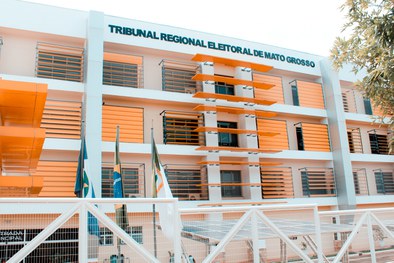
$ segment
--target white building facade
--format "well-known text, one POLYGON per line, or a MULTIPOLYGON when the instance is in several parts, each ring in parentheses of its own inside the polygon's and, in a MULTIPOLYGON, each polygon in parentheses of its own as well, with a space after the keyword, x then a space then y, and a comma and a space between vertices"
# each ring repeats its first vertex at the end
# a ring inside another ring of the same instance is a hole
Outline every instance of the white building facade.
POLYGON ((269 45, 179 28, 111 16, 95 11, 86 12, 18 1, 5 0, 0 5, 0 87, 6 99, 23 106, 32 102, 32 107, 17 113, 3 101, 2 145, 11 145, 27 136, 29 141, 20 146, 30 154, 14 156, 9 148, 2 147, 1 197, 74 197, 74 187, 81 136, 86 138, 91 181, 95 187, 96 197, 112 197, 112 175, 116 126, 120 125, 120 156, 123 168, 124 191, 127 197, 151 197, 151 129, 154 135, 173 195, 181 200, 180 206, 189 208, 230 204, 318 204, 320 210, 390 207, 394 204, 394 157, 388 154, 388 141, 392 135, 387 125, 374 120, 381 112, 352 85, 358 78, 346 69, 336 73, 328 58, 269 45), (12 96, 19 86, 25 93, 21 101, 12 96), (33 115, 32 123, 20 120, 27 114, 33 115), (44 99, 38 95, 37 84, 42 85, 44 99), (28 135, 18 134, 24 128, 28 135))

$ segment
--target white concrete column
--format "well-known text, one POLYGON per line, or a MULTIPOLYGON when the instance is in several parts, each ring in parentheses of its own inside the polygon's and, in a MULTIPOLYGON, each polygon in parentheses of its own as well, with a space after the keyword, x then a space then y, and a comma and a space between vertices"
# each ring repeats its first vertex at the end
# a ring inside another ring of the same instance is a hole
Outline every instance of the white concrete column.
MULTIPOLYGON (((260 183, 260 168, 257 166, 248 166, 250 165, 244 167, 243 172, 246 175, 243 175, 243 180, 244 182, 256 184, 260 183)), ((239 116, 238 126, 240 130, 241 129, 256 131, 257 129, 256 118, 251 116, 247 117, 243 114, 239 116)), ((239 134, 240 142, 240 147, 249 148, 258 148, 258 139, 257 135, 251 134, 239 134)), ((250 198, 252 200, 261 200, 261 187, 255 186, 250 186, 248 187, 244 187, 243 193, 246 198, 250 198)), ((254 98, 254 88, 250 86, 240 85, 236 85, 236 94, 243 97, 254 98)), ((252 71, 238 66, 235 70, 235 78, 251 81, 252 79, 252 71)), ((248 158, 248 162, 259 162, 259 156, 254 154, 249 154, 248 158)), ((245 105, 244 107, 250 109, 254 109, 254 107, 245 105)))
MULTIPOLYGON (((207 63, 200 63, 201 71, 202 74, 213 75, 214 75, 214 64, 210 62, 205 62, 207 63)), ((215 84, 210 82, 206 82, 204 81, 202 82, 203 92, 214 93, 215 93, 215 84)))
POLYGON ((334 71, 329 59, 325 59, 320 62, 321 67, 326 107, 328 119, 330 137, 331 141, 331 149, 333 153, 334 170, 335 174, 337 192, 339 209, 354 209, 356 206, 356 198, 353 178, 352 167, 349 150, 347 135, 347 128, 342 99, 341 88, 339 80, 338 73, 334 71))
MULTIPOLYGON (((260 201, 262 198, 261 186, 256 186, 261 183, 260 165, 249 165, 248 168, 249 178, 249 182, 253 184, 257 184, 255 186, 251 186, 250 189, 250 199, 254 201, 260 201)), ((259 156, 254 154, 250 154, 248 158, 248 162, 259 162, 259 156)))
MULTIPOLYGON (((220 170, 220 165, 214 164, 209 164, 206 166, 208 177, 208 184, 219 184, 221 183, 220 170)), ((221 187, 219 186, 215 186, 209 185, 208 188, 209 196, 209 200, 215 202, 221 201, 222 200, 221 191, 221 187)), ((206 161, 212 161, 216 162, 219 161, 219 154, 217 153, 209 153, 205 158, 206 161)))
POLYGON ((90 11, 87 26, 87 34, 85 63, 85 89, 84 98, 85 128, 85 135, 87 146, 88 158, 90 165, 89 177, 93 184, 95 191, 96 197, 101 197, 101 177, 102 155, 102 85, 103 63, 104 19, 104 15, 102 12, 90 11))

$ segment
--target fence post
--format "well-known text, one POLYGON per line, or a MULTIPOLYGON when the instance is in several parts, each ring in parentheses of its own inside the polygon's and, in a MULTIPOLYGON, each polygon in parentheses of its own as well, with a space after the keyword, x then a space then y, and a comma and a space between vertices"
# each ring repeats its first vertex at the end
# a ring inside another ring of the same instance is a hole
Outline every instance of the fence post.
POLYGON ((376 259, 375 246, 374 242, 373 231, 371 219, 371 212, 367 212, 367 221, 368 233, 368 237, 370 249, 371 261, 372 263, 376 263, 376 259))
POLYGON ((256 209, 255 208, 252 210, 253 212, 251 215, 251 225, 252 223, 251 232, 252 239, 253 257, 253 261, 254 263, 258 263, 260 262, 259 247, 258 227, 257 217, 256 213, 256 209))
POLYGON ((181 263, 182 250, 181 239, 181 229, 180 225, 181 223, 180 216, 179 212, 178 199, 177 199, 173 201, 173 206, 174 211, 173 211, 175 223, 174 226, 174 239, 173 243, 174 249, 174 262, 177 263, 181 263))
POLYGON ((317 253, 318 261, 319 263, 323 262, 323 254, 322 247, 321 230, 321 226, 320 219, 317 206, 316 205, 313 209, 314 218, 315 230, 315 238, 317 249, 317 253))
POLYGON ((79 211, 79 233, 78 237, 79 241, 78 247, 79 245, 79 252, 78 250, 79 258, 79 263, 83 263, 87 262, 88 256, 88 219, 86 205, 85 206, 86 200, 81 199, 80 201, 81 203, 79 211))

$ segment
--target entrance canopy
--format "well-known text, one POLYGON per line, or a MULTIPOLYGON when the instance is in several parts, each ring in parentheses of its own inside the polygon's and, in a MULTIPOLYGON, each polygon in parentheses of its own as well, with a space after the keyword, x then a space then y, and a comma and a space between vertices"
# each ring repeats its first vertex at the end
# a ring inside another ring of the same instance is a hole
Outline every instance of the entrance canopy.
MULTIPOLYGON (((188 238, 198 241, 215 245, 219 243, 234 226, 238 220, 206 220, 202 221, 183 221, 183 226, 182 236, 188 238)), ((271 219, 271 222, 277 226, 286 236, 300 236, 315 235, 315 224, 312 222, 287 219, 271 219)), ((343 224, 335 224, 321 223, 321 233, 347 232, 351 232, 354 227, 353 225, 343 224)), ((259 219, 257 224, 258 232, 258 239, 267 239, 278 238, 278 235, 274 232, 259 219)), ((252 231, 256 231, 252 227, 250 219, 235 236, 232 240, 250 240, 252 236, 252 231)))

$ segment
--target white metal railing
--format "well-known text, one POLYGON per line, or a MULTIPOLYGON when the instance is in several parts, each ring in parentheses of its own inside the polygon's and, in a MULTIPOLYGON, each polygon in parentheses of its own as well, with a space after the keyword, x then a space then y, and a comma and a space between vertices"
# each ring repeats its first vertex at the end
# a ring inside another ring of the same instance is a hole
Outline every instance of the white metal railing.
MULTIPOLYGON (((33 259, 37 262, 51 256, 41 254, 40 247, 56 242, 52 237, 57 230, 72 228, 78 231, 76 246, 68 253, 74 253, 77 262, 108 262, 109 255, 117 253, 136 262, 186 262, 192 254, 199 262, 237 262, 241 261, 256 262, 272 260, 284 262, 291 260, 298 262, 346 262, 354 254, 364 253, 373 262, 380 262, 381 251, 386 251, 394 246, 394 219, 394 208, 332 211, 318 212, 318 206, 314 204, 304 205, 288 205, 284 204, 232 206, 223 205, 208 207, 178 208, 178 199, 140 198, 126 198, 122 199, 110 198, 82 199, 72 198, 0 198, 0 257, 6 257, 7 262, 23 262, 33 256, 40 257, 33 259), (115 204, 127 204, 128 216, 130 224, 144 226, 143 243, 139 242, 128 232, 118 226, 114 217, 115 204), (173 240, 166 238, 160 230, 162 226, 151 221, 153 216, 152 205, 167 205, 173 216, 173 240), (118 238, 124 243, 116 245, 106 246, 93 242, 88 230, 88 212, 98 219, 99 227, 105 227, 111 234, 113 243, 118 238), (37 235, 23 238, 23 245, 9 255, 4 256, 4 249, 15 244, 7 241, 6 234, 13 235, 12 229, 24 229, 26 234, 29 229, 40 230, 37 235), (327 240, 334 237, 335 232, 344 236, 341 247, 334 253, 327 240), (383 238, 386 246, 378 245, 383 238), (178 215, 182 215, 182 222, 177 220, 178 215), (184 230, 178 230, 181 223, 184 230)), ((58 242, 55 250, 61 250, 63 242, 58 242)))

